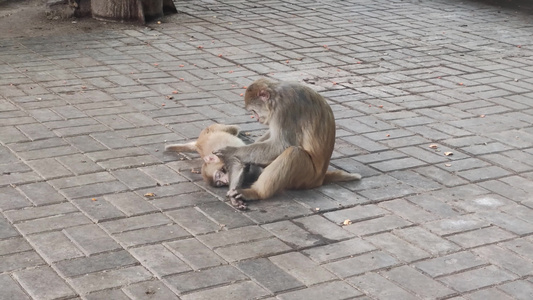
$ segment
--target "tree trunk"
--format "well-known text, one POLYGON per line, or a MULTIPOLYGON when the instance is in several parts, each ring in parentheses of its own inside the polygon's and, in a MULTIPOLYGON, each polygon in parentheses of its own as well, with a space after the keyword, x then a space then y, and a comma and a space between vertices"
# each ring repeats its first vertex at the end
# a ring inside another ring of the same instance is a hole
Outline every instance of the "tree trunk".
POLYGON ((100 20, 123 21, 136 21, 141 23, 162 17, 165 12, 172 13, 176 13, 177 11, 172 0, 91 0, 91 12, 93 17, 100 20))

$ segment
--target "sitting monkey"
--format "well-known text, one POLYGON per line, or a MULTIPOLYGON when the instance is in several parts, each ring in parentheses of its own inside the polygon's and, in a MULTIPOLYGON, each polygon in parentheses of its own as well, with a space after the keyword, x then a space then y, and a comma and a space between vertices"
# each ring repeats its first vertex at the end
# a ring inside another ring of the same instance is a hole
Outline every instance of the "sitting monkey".
POLYGON ((269 126, 269 131, 256 142, 252 144, 238 147, 230 146, 213 152, 223 160, 229 172, 229 179, 230 183, 228 195, 233 205, 240 209, 246 209, 246 205, 243 200, 265 199, 284 189, 308 189, 318 187, 325 183, 333 182, 358 180, 362 177, 358 174, 351 174, 340 170, 328 171, 329 162, 334 148, 336 131, 334 115, 330 107, 324 98, 309 87, 296 83, 276 83, 260 78, 248 87, 244 95, 245 108, 253 113, 259 122, 269 126), (264 168, 256 182, 250 188, 242 188, 241 183, 245 165, 257 165, 264 168))
MULTIPOLYGON (((184 144, 178 144, 166 145, 165 151, 187 152, 198 152, 200 156, 204 161, 201 168, 201 173, 204 180, 210 185, 216 187, 225 186, 229 184, 228 175, 224 164, 213 152, 219 149, 227 146, 240 147, 245 145, 244 141, 237 136, 239 133, 239 127, 234 125, 213 124, 202 130, 197 140, 184 144)), ((245 181, 252 183, 256 179, 261 170, 260 167, 249 167, 245 169, 246 175, 245 181)))

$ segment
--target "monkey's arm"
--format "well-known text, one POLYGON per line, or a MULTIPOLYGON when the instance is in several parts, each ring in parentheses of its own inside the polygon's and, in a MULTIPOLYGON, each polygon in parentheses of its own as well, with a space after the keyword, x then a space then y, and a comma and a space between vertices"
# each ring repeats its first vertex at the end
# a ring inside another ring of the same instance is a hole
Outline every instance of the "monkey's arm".
POLYGON ((234 157, 238 159, 242 164, 250 164, 257 165, 264 167, 268 165, 282 153, 284 149, 282 143, 262 142, 257 142, 252 144, 240 147, 226 147, 222 149, 215 151, 214 154, 221 158, 225 162, 229 160, 234 157))
POLYGON ((258 139, 254 142, 256 143, 260 142, 264 142, 268 140, 269 138, 270 140, 270 131, 268 131, 258 139))

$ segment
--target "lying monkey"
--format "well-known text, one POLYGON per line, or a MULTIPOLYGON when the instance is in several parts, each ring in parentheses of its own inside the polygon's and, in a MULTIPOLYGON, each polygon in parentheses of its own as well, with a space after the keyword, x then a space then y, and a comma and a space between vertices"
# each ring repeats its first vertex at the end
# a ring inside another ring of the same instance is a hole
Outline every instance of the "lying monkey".
POLYGON ((225 163, 228 170, 230 186, 227 194, 234 206, 240 209, 246 209, 246 205, 243 200, 265 199, 284 189, 308 189, 320 186, 324 183, 357 180, 361 179, 360 174, 351 174, 341 170, 327 171, 334 147, 336 130, 333 112, 324 98, 312 89, 297 83, 276 83, 260 78, 247 88, 244 99, 246 109, 254 114, 256 119, 261 123, 269 126, 269 131, 256 142, 252 144, 238 147, 229 146, 214 152, 225 163), (241 188, 244 166, 248 164, 265 167, 256 182, 250 188, 241 188))
MULTIPOLYGON (((238 126, 232 125, 214 124, 202 130, 197 140, 184 144, 178 144, 166 145, 165 151, 187 152, 198 152, 204 162, 201 168, 201 173, 204 180, 210 185, 216 187, 225 186, 229 184, 228 175, 224 164, 213 152, 226 146, 239 147, 246 145, 238 136, 240 130, 238 126)), ((261 170, 259 167, 248 167, 245 170, 245 176, 244 180, 251 183, 257 178, 261 170)))

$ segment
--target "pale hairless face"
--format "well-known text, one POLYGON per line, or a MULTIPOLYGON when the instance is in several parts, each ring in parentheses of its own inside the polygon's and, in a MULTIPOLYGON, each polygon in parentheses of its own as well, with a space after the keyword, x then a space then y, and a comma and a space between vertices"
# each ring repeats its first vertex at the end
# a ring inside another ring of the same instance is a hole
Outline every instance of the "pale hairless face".
POLYGON ((213 181, 215 186, 218 187, 227 186, 229 183, 229 179, 228 175, 223 168, 219 170, 217 170, 213 175, 213 181))

